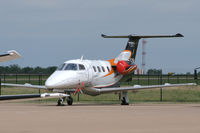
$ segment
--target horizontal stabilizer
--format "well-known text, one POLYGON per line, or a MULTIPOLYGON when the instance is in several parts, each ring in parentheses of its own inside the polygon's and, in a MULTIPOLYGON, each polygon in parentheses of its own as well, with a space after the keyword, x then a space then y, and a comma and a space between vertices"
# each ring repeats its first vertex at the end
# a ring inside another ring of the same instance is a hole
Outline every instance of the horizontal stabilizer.
POLYGON ((134 35, 120 36, 109 36, 102 34, 101 36, 105 38, 161 38, 176 37, 184 37, 182 34, 178 33, 174 35, 134 35))

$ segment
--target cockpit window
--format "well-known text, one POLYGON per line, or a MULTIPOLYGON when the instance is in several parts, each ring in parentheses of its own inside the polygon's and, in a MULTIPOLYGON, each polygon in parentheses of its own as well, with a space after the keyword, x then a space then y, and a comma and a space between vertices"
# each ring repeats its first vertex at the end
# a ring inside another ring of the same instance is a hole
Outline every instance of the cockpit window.
POLYGON ((80 64, 79 65, 79 70, 85 70, 85 69, 84 65, 80 64))
POLYGON ((85 70, 86 69, 84 65, 82 64, 68 63, 63 63, 65 64, 60 64, 62 65, 58 66, 57 70, 61 70, 59 71, 64 70, 75 70, 73 71, 81 70, 85 70))
POLYGON ((64 68, 65 64, 60 64, 62 65, 58 66, 57 70, 62 70, 64 68))
POLYGON ((63 69, 66 70, 77 70, 77 64, 74 64, 70 63, 65 65, 67 66, 63 69))

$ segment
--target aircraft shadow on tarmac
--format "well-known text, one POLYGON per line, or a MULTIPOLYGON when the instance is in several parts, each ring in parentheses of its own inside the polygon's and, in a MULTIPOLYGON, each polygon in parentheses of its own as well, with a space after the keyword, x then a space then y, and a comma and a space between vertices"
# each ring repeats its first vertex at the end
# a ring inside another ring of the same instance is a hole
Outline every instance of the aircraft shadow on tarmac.
MULTIPOLYGON (((61 107, 69 107, 84 106, 122 106, 118 103, 76 103, 78 104, 74 104, 71 106, 67 105, 67 104, 62 105, 61 107)), ((128 106, 166 106, 166 104, 135 104, 133 103, 128 106)), ((35 106, 45 107, 49 106, 50 108, 50 106, 54 107, 58 106, 55 104, 40 104, 35 106)), ((191 107, 198 108, 200 108, 200 103, 199 105, 197 104, 193 105, 187 104, 191 107)), ((176 104, 171 104, 174 106, 179 106, 176 104)), ((59 105, 58 107, 60 107, 59 105)))
MULTIPOLYGON (((74 105, 70 106, 66 104, 65 104, 60 107, 67 107, 80 106, 122 106, 118 103, 78 103, 76 104, 72 104, 74 105)), ((54 107, 58 105, 55 104, 41 104, 36 106, 41 106, 39 107, 44 106, 44 107, 47 106, 54 106, 54 107)))

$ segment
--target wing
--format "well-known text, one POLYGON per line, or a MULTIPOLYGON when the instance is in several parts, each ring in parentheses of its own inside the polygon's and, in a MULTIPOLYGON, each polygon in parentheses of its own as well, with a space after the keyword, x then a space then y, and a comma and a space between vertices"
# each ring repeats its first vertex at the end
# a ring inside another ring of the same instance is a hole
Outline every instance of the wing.
MULTIPOLYGON (((1 83, 2 86, 19 87, 28 88, 37 89, 51 90, 51 89, 48 89, 46 86, 42 85, 34 85, 27 83, 23 84, 19 84, 5 83, 1 83)), ((77 90, 75 89, 64 89, 66 90, 52 89, 55 90, 55 92, 64 93, 64 92, 73 93, 77 90)), ((81 90, 80 92, 82 92, 81 90)))
POLYGON ((68 94, 58 93, 45 93, 41 94, 28 94, 14 95, 4 95, 0 96, 0 100, 9 100, 24 99, 36 99, 51 98, 55 98, 59 97, 59 98, 63 97, 67 97, 69 96, 68 94))
POLYGON ((117 92, 124 91, 137 90, 148 89, 159 88, 172 87, 187 86, 195 86, 196 84, 197 83, 193 83, 177 84, 172 84, 166 83, 163 85, 157 85, 145 86, 135 85, 130 87, 126 87, 110 88, 102 88, 97 90, 101 93, 117 92))
POLYGON ((16 59, 21 57, 19 53, 14 50, 10 50, 10 52, 9 50, 7 54, 4 54, 0 55, 0 62, 3 62, 11 60, 16 59))
MULTIPOLYGON (((44 99, 50 98, 54 98, 59 97, 59 98, 63 97, 67 97, 70 96, 70 95, 62 93, 45 93, 41 94, 29 94, 13 95, 4 95, 0 96, 0 100, 9 100, 24 99, 41 99, 46 98, 44 99)), ((28 88, 41 89, 48 89, 44 86, 40 85, 32 85, 27 83, 25 84, 13 84, 7 83, 3 83, 0 85, 15 87, 24 87, 28 88)))
POLYGON ((34 85, 26 83, 24 84, 17 84, 5 83, 0 84, 4 86, 18 87, 24 87, 28 88, 41 89, 47 89, 47 87, 46 86, 38 85, 34 85))

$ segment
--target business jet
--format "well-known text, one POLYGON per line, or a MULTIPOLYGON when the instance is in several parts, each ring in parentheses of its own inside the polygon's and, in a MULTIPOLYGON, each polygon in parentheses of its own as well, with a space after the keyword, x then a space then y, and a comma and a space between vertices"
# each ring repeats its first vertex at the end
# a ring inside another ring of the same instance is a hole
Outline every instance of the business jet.
MULTIPOLYGON (((58 105, 63 105, 64 100, 67 100, 68 105, 73 105, 73 99, 71 95, 75 95, 80 92, 89 95, 94 96, 107 93, 118 93, 121 101, 121 105, 129 105, 128 91, 135 90, 147 89, 168 87, 196 85, 195 83, 175 84, 171 84, 167 83, 163 85, 159 85, 143 86, 137 85, 126 87, 120 87, 119 82, 124 78, 131 74, 134 74, 134 70, 136 70, 137 66, 135 63, 136 54, 138 46, 139 40, 142 38, 163 38, 184 37, 179 33, 174 35, 139 35, 117 36, 112 36, 102 35, 102 37, 107 38, 127 38, 128 42, 125 49, 115 58, 107 60, 86 60, 82 58, 81 59, 71 60, 67 61, 60 65, 57 69, 46 81, 44 86, 39 85, 23 84, 25 85, 3 83, 2 85, 13 86, 34 88, 41 89, 50 90, 56 92, 56 96, 61 96, 58 98, 58 105)), ((42 94, 37 97, 50 97, 50 94, 42 94)), ((55 95, 52 93, 51 95, 55 95)))

